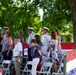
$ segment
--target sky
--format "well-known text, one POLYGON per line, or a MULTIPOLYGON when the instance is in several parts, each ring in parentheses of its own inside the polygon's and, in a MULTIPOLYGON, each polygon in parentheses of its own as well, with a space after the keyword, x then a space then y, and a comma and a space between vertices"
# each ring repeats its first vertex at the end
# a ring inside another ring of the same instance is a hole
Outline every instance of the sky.
POLYGON ((39 8, 39 11, 40 19, 43 20, 43 9, 39 8))

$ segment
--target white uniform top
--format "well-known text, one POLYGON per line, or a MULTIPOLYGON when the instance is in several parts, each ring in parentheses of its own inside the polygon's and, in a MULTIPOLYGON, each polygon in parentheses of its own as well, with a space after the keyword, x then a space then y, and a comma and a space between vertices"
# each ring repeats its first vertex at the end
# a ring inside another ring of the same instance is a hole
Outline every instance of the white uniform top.
POLYGON ((47 34, 42 35, 42 40, 43 46, 41 51, 42 51, 43 56, 42 57, 42 61, 45 62, 48 60, 49 52, 47 52, 48 48, 49 45, 51 40, 51 36, 47 33, 47 34))
POLYGON ((13 50, 13 57, 18 56, 20 51, 22 51, 23 47, 22 49, 22 45, 21 42, 18 42, 15 46, 13 50))
POLYGON ((32 33, 29 34, 28 41, 27 43, 29 44, 27 45, 31 44, 31 40, 34 39, 35 39, 35 35, 33 31, 32 33))
POLYGON ((48 46, 50 41, 51 41, 51 38, 49 34, 48 33, 43 35, 42 36, 42 40, 43 46, 48 46))

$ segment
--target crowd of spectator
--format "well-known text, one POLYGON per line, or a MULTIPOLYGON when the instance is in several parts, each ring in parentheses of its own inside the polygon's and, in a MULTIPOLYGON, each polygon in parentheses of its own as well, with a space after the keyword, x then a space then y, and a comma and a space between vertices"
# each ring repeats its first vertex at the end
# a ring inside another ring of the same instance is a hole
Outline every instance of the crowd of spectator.
MULTIPOLYGON (((62 57, 61 46, 61 38, 60 33, 58 29, 55 29, 55 30, 51 32, 51 34, 48 33, 49 29, 47 27, 43 27, 42 31, 41 31, 40 35, 35 35, 34 30, 34 28, 30 27, 29 26, 27 32, 28 38, 27 42, 28 46, 28 61, 32 61, 32 67, 29 65, 28 67, 29 69, 32 68, 31 72, 32 75, 36 75, 37 64, 38 65, 40 61, 40 59, 43 63, 48 61, 49 60, 53 63, 52 72, 56 72, 57 70, 58 65, 62 57)), ((14 37, 14 40, 12 40, 12 38, 9 27, 4 27, 1 32, 0 39, 0 52, 2 53, 3 59, 4 60, 13 60, 14 62, 16 75, 20 75, 20 68, 22 61, 22 56, 23 58, 22 54, 23 50, 24 37, 22 32, 20 31, 17 36, 14 37)))

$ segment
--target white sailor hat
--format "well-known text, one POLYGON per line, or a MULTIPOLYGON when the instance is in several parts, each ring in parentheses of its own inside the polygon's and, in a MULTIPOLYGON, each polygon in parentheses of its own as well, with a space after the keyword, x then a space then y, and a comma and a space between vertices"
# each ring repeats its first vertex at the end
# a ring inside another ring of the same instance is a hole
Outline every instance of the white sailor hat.
POLYGON ((9 29, 9 27, 4 26, 4 29, 9 29))
POLYGON ((48 30, 50 30, 46 27, 42 28, 48 30))
POLYGON ((34 28, 30 27, 28 27, 28 30, 34 30, 34 28))

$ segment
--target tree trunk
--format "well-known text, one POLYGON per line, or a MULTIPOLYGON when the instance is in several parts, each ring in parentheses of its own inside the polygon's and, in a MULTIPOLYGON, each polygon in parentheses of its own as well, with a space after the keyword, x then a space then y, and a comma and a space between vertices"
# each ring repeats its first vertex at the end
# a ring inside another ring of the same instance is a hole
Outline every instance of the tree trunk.
POLYGON ((74 40, 74 46, 76 50, 76 0, 68 0, 71 8, 72 10, 73 22, 73 26, 74 36, 73 34, 74 40))

